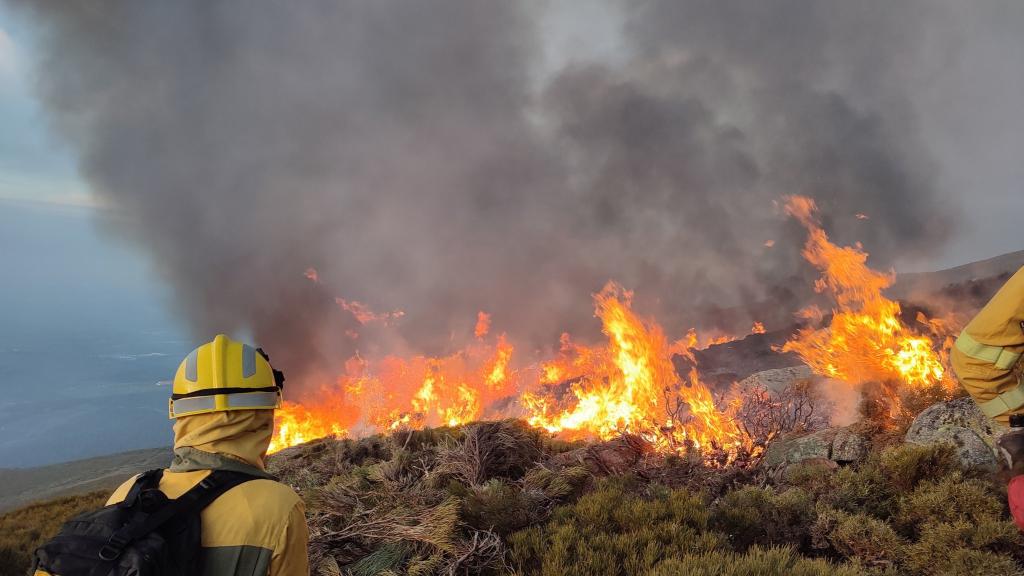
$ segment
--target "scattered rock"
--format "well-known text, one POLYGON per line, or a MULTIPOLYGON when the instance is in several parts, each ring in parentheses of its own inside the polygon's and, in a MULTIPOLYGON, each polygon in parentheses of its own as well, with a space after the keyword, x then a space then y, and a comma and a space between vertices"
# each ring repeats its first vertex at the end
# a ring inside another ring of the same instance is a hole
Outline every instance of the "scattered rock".
POLYGON ((797 382, 809 380, 815 376, 809 367, 805 365, 798 365, 789 367, 766 370, 753 374, 739 382, 738 387, 742 389, 761 387, 771 392, 777 393, 784 391, 797 382))
POLYGON ((993 471, 998 470, 998 461, 995 449, 996 440, 1006 429, 983 414, 971 398, 960 398, 952 401, 938 403, 928 408, 916 417, 905 435, 904 442, 921 445, 950 444, 955 447, 963 467, 968 470, 993 471))
POLYGON ((870 447, 867 437, 846 427, 838 429, 832 443, 832 448, 830 458, 833 461, 839 463, 850 463, 859 461, 867 455, 870 447))
POLYGON ((778 483, 785 482, 795 470, 810 468, 816 468, 822 471, 831 472, 839 468, 839 465, 835 462, 826 458, 813 458, 803 461, 775 467, 769 471, 769 476, 774 483, 778 483))
POLYGON ((791 435, 780 438, 769 445, 763 461, 765 465, 772 467, 811 460, 825 460, 836 463, 852 463, 860 460, 868 453, 869 443, 866 437, 851 427, 828 429, 801 435, 791 435))

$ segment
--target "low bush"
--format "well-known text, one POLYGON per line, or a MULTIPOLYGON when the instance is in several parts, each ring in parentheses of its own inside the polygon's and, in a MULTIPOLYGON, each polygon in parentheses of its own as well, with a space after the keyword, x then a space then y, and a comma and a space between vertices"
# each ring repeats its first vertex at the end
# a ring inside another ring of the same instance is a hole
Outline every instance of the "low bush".
POLYGON ((888 524, 876 518, 863 514, 851 514, 838 510, 822 507, 818 510, 817 519, 811 529, 813 547, 820 550, 828 550, 843 557, 873 568, 893 568, 903 559, 904 542, 888 524))
POLYGON ((733 546, 741 551, 754 544, 767 545, 790 545, 797 548, 806 547, 810 529, 815 517, 815 504, 809 493, 800 488, 792 487, 779 492, 770 487, 766 488, 747 486, 728 493, 712 508, 710 526, 727 535, 733 546))
POLYGON ((885 520, 897 512, 901 498, 923 481, 940 479, 952 475, 960 475, 960 468, 953 448, 949 446, 919 446, 907 444, 888 448, 872 453, 858 466, 834 470, 816 463, 810 463, 791 466, 782 477, 782 485, 803 488, 816 500, 836 509, 856 514, 863 513, 885 520))
POLYGON ((652 569, 646 572, 644 576, 865 576, 872 573, 856 566, 836 565, 821 559, 809 559, 801 557, 790 548, 762 548, 754 545, 748 552, 742 554, 718 551, 686 556, 682 558, 665 560, 652 569))
POLYGON ((1020 552, 1021 538, 1019 530, 1013 522, 1001 519, 986 519, 978 522, 958 521, 950 523, 930 521, 921 528, 919 540, 906 548, 906 568, 913 573, 927 576, 936 575, 966 576, 971 575, 1010 575, 1022 573, 1013 556, 1020 552))
POLYGON ((908 494, 900 497, 898 512, 893 520, 894 524, 909 534, 916 534, 925 523, 942 522, 958 522, 965 521, 973 524, 1006 518, 1007 510, 1000 493, 993 483, 985 480, 961 477, 958 472, 933 482, 923 482, 908 494))
POLYGON ((508 540, 510 562, 516 571, 525 574, 560 575, 643 575, 663 560, 718 550, 726 545, 724 534, 708 530, 708 506, 703 498, 685 491, 660 488, 636 491, 636 485, 631 478, 602 480, 594 491, 583 496, 577 502, 557 508, 547 523, 513 533, 508 540))

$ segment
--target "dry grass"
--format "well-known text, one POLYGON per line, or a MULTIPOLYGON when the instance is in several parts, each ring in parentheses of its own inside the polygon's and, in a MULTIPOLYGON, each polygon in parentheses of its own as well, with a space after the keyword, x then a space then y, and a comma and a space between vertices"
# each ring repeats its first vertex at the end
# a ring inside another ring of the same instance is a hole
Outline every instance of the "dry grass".
POLYGON ((101 507, 109 495, 105 492, 93 492, 85 495, 65 497, 31 505, 0 516, 0 576, 23 576, 29 569, 31 555, 35 548, 57 533, 65 520, 84 511, 101 507))

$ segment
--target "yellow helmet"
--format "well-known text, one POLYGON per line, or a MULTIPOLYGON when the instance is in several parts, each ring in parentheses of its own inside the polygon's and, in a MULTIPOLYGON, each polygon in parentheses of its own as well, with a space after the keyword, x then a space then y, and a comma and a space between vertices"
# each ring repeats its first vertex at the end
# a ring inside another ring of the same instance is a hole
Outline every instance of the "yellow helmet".
POLYGON ((275 409, 281 406, 281 389, 284 379, 282 374, 271 367, 269 360, 263 352, 219 334, 212 341, 193 350, 179 366, 174 379, 172 395, 169 401, 169 415, 171 419, 183 416, 221 411, 275 409))

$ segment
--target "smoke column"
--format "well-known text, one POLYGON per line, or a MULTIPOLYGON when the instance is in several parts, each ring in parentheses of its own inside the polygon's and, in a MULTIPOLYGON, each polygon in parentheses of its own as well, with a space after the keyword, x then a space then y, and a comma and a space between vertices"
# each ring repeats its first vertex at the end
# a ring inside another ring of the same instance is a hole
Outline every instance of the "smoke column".
POLYGON ((864 239, 876 265, 939 248, 954 216, 935 191, 932 162, 917 129, 910 72, 928 59, 921 40, 946 24, 941 4, 924 2, 653 0, 621 5, 625 55, 615 62, 575 62, 542 74, 544 5, 494 0, 246 2, 100 0, 86 2, 36 1, 23 5, 41 29, 38 86, 57 130, 71 142, 94 192, 125 215, 115 232, 142 244, 174 292, 198 340, 220 331, 250 331, 290 375, 331 375, 352 352, 439 351, 472 333, 478 310, 493 313, 493 325, 529 350, 556 346, 559 331, 594 331, 589 295, 611 278, 636 291, 638 306, 664 320, 670 333, 716 319, 706 311, 769 300, 782 322, 808 282, 799 254, 803 234, 772 203, 787 193, 817 197, 832 235, 844 243, 864 239), (394 333, 346 337, 359 323, 335 303, 335 296, 405 313, 394 333), (308 266, 318 270, 320 284, 304 277, 308 266))

